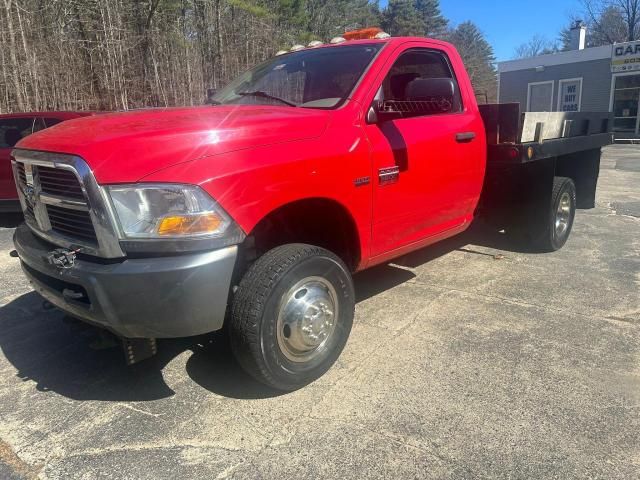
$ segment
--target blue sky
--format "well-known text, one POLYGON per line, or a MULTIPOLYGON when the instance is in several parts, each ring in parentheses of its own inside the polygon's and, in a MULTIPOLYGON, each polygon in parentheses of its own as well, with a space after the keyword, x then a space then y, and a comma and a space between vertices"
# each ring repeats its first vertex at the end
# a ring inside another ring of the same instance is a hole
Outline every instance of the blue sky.
MULTIPOLYGON (((517 46, 525 42, 535 34, 543 35, 553 40, 558 36, 558 32, 567 24, 572 14, 579 14, 582 10, 580 0, 439 0, 442 14, 454 24, 458 24, 470 20, 477 24, 484 33, 494 49, 498 61, 511 59, 517 46)), ((380 0, 380 6, 385 6, 388 0, 380 0)))

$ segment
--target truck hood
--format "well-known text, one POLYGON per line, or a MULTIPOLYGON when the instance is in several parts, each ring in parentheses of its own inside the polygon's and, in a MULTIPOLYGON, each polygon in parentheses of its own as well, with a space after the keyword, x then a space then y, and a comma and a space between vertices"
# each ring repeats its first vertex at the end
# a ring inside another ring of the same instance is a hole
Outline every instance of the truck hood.
POLYGON ((325 131, 331 111, 289 107, 236 105, 162 109, 152 109, 100 115, 67 121, 27 137, 18 143, 16 148, 70 154, 82 157, 92 169, 99 183, 105 184, 135 182, 152 173, 176 164, 239 150, 318 137, 325 131))

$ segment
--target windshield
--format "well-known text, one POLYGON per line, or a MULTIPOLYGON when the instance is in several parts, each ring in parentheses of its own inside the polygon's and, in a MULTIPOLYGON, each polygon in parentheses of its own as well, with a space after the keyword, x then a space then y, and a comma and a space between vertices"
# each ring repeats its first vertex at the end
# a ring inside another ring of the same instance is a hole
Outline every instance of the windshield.
POLYGON ((270 60, 241 75, 212 98, 213 104, 261 104, 313 108, 335 108, 347 98, 383 44, 362 44, 360 45, 345 45, 334 48, 309 49, 283 55, 270 60))

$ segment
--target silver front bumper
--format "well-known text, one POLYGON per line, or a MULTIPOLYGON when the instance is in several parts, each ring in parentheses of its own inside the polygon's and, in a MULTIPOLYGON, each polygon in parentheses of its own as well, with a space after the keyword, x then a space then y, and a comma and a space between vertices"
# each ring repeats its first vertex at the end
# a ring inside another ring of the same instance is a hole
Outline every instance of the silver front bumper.
POLYGON ((238 247, 234 246, 208 252, 166 257, 135 259, 102 263, 79 258, 71 269, 62 269, 49 264, 45 256, 56 247, 34 235, 26 224, 21 224, 14 236, 14 243, 26 275, 39 293, 57 307, 71 315, 108 329, 121 336, 132 338, 171 338, 198 335, 221 329, 224 322, 238 247))

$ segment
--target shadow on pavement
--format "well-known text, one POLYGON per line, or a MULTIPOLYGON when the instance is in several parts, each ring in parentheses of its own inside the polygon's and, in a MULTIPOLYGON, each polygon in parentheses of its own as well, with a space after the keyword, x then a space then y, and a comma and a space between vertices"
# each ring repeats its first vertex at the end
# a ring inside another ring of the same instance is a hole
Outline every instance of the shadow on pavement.
POLYGON ((187 361, 186 370, 191 379, 204 388, 216 394, 235 399, 256 399, 277 397, 286 393, 269 387, 258 382, 246 373, 235 360, 226 337, 226 332, 222 331, 210 335, 192 349, 193 354, 187 361))
POLYGON ((17 370, 17 376, 24 381, 34 381, 37 390, 45 392, 51 391, 75 400, 124 401, 142 401, 155 400, 172 396, 174 392, 164 381, 163 370, 173 359, 187 351, 193 352, 187 362, 187 372, 192 379, 211 392, 231 398, 246 399, 273 397, 281 394, 262 385, 247 375, 234 360, 224 334, 220 332, 204 336, 180 339, 158 340, 158 354, 152 358, 130 367, 125 364, 123 352, 119 346, 94 350, 92 346, 100 341, 100 330, 79 322, 65 323, 63 314, 57 310, 43 310, 41 297, 33 291, 16 299, 0 309, 0 348, 7 359, 17 370))
POLYGON ((0 213, 0 228, 13 228, 17 227, 21 223, 22 223, 24 219, 22 213, 0 213))
MULTIPOLYGON (((255 381, 242 370, 233 357, 224 332, 190 338, 158 341, 158 355, 132 367, 126 366, 122 350, 118 347, 99 350, 90 348, 99 338, 99 331, 80 322, 67 325, 62 321, 65 317, 59 310, 43 310, 41 297, 34 291, 15 299, 0 309, 0 348, 7 359, 16 369, 19 379, 34 382, 38 391, 51 391, 75 400, 124 401, 142 401, 155 400, 172 396, 174 392, 163 380, 163 369, 174 359, 185 352, 191 352, 186 364, 186 370, 191 379, 214 394, 237 399, 252 399, 274 397, 282 394, 255 381)), ((355 275, 356 299, 360 302, 414 278, 415 274, 408 269, 425 263, 455 250, 469 251, 484 255, 492 255, 474 250, 470 244, 502 249, 508 246, 502 236, 488 236, 484 230, 474 229, 470 232, 400 258, 394 263, 407 269, 392 265, 381 265, 355 275)))
POLYGON ((56 310, 43 310, 41 297, 32 291, 14 300, 0 309, 0 348, 7 359, 17 369, 17 378, 35 383, 37 391, 51 391, 76 400, 93 400, 116 401, 152 400, 171 396, 174 392, 163 382, 161 369, 175 354, 176 347, 162 349, 160 354, 145 365, 127 368, 121 349, 92 350, 89 345, 98 338, 98 330, 80 323, 66 325, 63 321, 64 315, 56 310))

